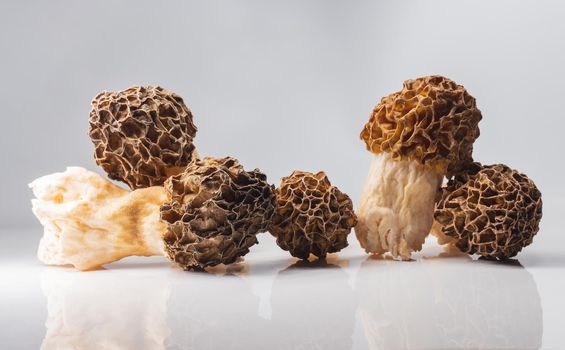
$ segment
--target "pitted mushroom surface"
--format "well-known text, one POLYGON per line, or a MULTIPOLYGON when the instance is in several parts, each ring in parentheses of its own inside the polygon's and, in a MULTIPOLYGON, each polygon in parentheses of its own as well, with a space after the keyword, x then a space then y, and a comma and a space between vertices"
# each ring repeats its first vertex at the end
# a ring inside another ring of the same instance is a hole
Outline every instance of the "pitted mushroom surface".
POLYGON ((357 222, 351 199, 336 187, 332 185, 324 172, 312 173, 300 171, 295 171, 289 176, 283 178, 280 185, 276 190, 277 207, 270 226, 269 230, 277 239, 277 244, 283 249, 289 251, 291 255, 305 260, 312 254, 319 258, 323 258, 329 253, 337 252, 349 245, 346 238, 357 222))
POLYGON ((435 218, 441 228, 441 232, 446 236, 454 239, 453 244, 462 251, 471 254, 477 254, 485 257, 503 259, 515 256, 525 247, 532 243, 534 237, 539 229, 539 225, 542 215, 542 203, 541 194, 533 181, 523 174, 502 164, 489 165, 483 166, 475 162, 464 172, 450 180, 442 192, 442 196, 436 207, 435 218))
POLYGON ((102 92, 93 99, 89 120, 89 135, 95 147, 94 156, 97 164, 101 166, 111 179, 126 182, 131 189, 162 185, 169 176, 180 173, 186 165, 197 156, 193 142, 197 129, 193 122, 192 113, 180 96, 158 86, 135 86, 119 92, 102 92))
POLYGON ((478 123, 482 117, 474 99, 464 87, 447 78, 440 76, 430 76, 404 82, 402 90, 382 98, 364 127, 360 135, 368 150, 375 154, 387 152, 393 160, 416 160, 427 168, 443 174, 453 174, 472 161, 473 144, 480 134, 478 123))
POLYGON ((168 229, 164 235, 165 251, 169 258, 184 269, 201 269, 209 266, 232 263, 249 252, 249 248, 257 242, 256 234, 266 231, 275 207, 275 198, 274 187, 268 183, 264 174, 257 169, 250 171, 244 170, 237 160, 231 157, 219 158, 207 157, 190 163, 183 173, 173 176, 166 181, 165 188, 170 199, 161 206, 161 218, 167 223, 168 229))

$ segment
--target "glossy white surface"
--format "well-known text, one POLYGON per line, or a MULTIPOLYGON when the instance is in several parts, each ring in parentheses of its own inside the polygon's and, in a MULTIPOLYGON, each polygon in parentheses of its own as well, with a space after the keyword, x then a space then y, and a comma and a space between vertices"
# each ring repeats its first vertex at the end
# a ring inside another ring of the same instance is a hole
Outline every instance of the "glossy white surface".
POLYGON ((565 348, 562 332, 565 288, 564 259, 549 248, 533 247, 512 263, 504 264, 475 260, 467 256, 445 252, 430 239, 412 263, 369 258, 359 247, 354 237, 350 235, 350 246, 338 255, 331 256, 326 263, 303 263, 291 258, 276 246, 268 234, 260 234, 260 244, 254 247, 244 263, 225 268, 217 268, 209 273, 190 273, 171 267, 164 258, 128 258, 97 271, 81 272, 67 268, 42 266, 32 255, 40 234, 37 230, 2 232, 0 285, 1 349, 118 349, 392 349, 565 348))

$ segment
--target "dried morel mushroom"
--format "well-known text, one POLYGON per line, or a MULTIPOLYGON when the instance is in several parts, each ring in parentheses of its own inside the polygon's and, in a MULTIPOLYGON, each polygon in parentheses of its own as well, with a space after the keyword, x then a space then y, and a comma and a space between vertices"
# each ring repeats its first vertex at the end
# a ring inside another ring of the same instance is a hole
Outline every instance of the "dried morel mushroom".
POLYGON ((161 208, 161 219, 168 223, 168 229, 164 236, 165 250, 168 257, 184 269, 201 269, 208 266, 233 263, 238 258, 248 253, 251 246, 257 243, 256 234, 265 231, 275 208, 274 186, 268 184, 266 176, 257 169, 246 172, 236 159, 228 157, 219 159, 207 157, 191 163, 182 174, 173 176, 166 181, 165 187, 170 199, 161 208))
POLYGON ((463 87, 448 79, 440 76, 429 76, 403 82, 403 89, 381 99, 360 135, 368 150, 375 154, 362 194, 357 214, 359 222, 354 230, 362 246, 367 252, 381 254, 389 251, 394 257, 409 259, 412 251, 420 250, 433 222, 434 198, 444 175, 451 175, 472 161, 473 142, 479 135, 478 124, 482 117, 476 106, 475 100, 463 87))
POLYGON ((158 86, 135 86, 119 92, 102 92, 93 99, 89 120, 89 135, 95 146, 95 160, 106 172, 111 179, 122 181, 128 184, 131 189, 162 185, 169 176, 177 174, 196 156, 193 141, 197 129, 193 123, 190 109, 186 106, 181 97, 158 86))
POLYGON ((323 259, 327 254, 339 251, 348 245, 347 236, 355 225, 357 221, 350 198, 336 187, 332 185, 324 172, 313 173, 298 171, 294 171, 291 175, 283 178, 280 185, 276 190, 277 207, 269 228, 270 232, 277 238, 277 244, 283 249, 289 251, 291 255, 306 260, 311 254, 323 259))
POLYGON ((36 197, 32 201, 33 211, 45 229, 38 251, 38 257, 42 262, 52 265, 72 265, 81 270, 88 270, 133 255, 164 255, 186 269, 210 266, 220 263, 228 264, 248 252, 250 246, 256 243, 255 234, 265 230, 275 208, 275 198, 274 187, 268 184, 265 176, 257 170, 246 172, 234 158, 215 159, 207 158, 191 164, 183 174, 170 179, 166 187, 156 186, 129 191, 122 189, 96 173, 77 167, 70 167, 64 172, 43 176, 30 184, 36 197))
POLYGON ((228 264, 248 252, 249 247, 256 242, 255 234, 264 231, 274 211, 275 203, 274 187, 267 183, 265 175, 257 170, 246 173, 234 158, 215 159, 207 158, 201 161, 193 162, 182 175, 178 175, 168 181, 166 187, 157 186, 129 191, 122 189, 96 173, 77 167, 70 167, 64 172, 43 176, 30 184, 36 198, 32 200, 33 212, 44 227, 44 235, 39 245, 38 256, 43 263, 55 265, 72 265, 81 270, 88 270, 133 255, 164 255, 186 269, 210 266, 220 263, 228 264))
POLYGON ((531 243, 539 228, 539 223, 542 216, 542 203, 541 194, 532 180, 525 175, 502 164, 482 166, 475 162, 464 172, 454 177, 443 190, 441 199, 436 205, 435 218, 441 227, 444 235, 455 239, 454 245, 463 252, 480 255, 485 257, 503 259, 515 256, 525 247, 531 243))

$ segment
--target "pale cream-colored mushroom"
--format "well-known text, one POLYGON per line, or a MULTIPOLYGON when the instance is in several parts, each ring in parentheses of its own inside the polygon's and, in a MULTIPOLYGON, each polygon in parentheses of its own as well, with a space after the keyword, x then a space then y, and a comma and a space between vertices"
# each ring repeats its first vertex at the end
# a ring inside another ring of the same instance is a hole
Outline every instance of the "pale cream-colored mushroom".
POLYGON ((38 257, 43 263, 51 265, 71 265, 81 270, 88 270, 133 255, 143 256, 164 255, 162 235, 167 229, 166 224, 160 220, 160 206, 168 199, 164 187, 150 187, 130 192, 115 185, 98 174, 79 167, 69 167, 63 172, 44 176, 32 182, 30 186, 36 198, 32 200, 32 210, 44 227, 44 234, 39 244, 38 257))

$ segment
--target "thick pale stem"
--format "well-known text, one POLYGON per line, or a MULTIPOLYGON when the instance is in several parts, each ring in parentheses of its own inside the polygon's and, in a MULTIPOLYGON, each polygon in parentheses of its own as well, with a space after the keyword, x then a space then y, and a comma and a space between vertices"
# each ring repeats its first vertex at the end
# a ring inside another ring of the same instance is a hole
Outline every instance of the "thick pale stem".
POLYGON ((358 222, 355 230, 362 247, 369 253, 383 254, 389 252, 392 256, 410 260, 411 252, 420 250, 425 239, 429 233, 433 222, 434 202, 436 192, 441 184, 442 175, 426 169, 416 161, 407 160, 399 161, 393 160, 387 152, 375 155, 362 193, 357 212, 358 222))
POLYGON ((65 172, 52 174, 39 178, 30 184, 36 198, 32 200, 33 212, 44 227, 44 233, 38 249, 38 258, 47 265, 72 265, 81 270, 91 269, 133 255, 144 256, 163 255, 163 246, 162 235, 166 230, 166 225, 159 219, 159 209, 167 197, 163 187, 151 187, 130 192, 119 187, 97 174, 78 167, 69 167, 65 172))

